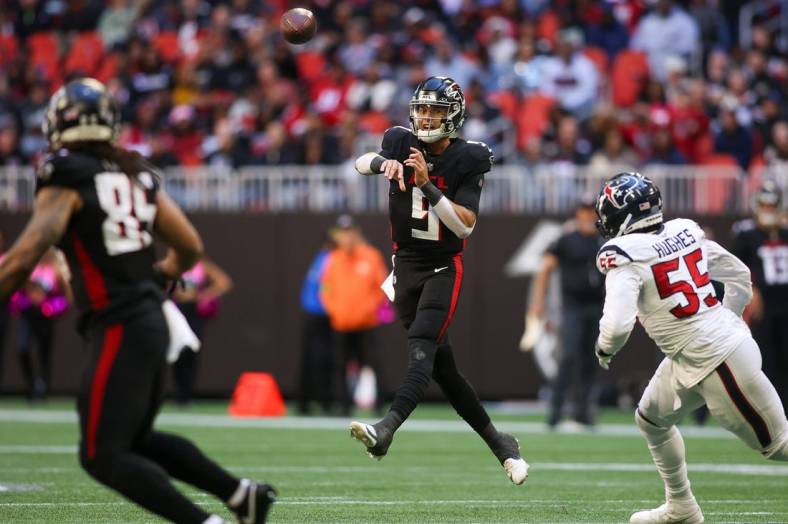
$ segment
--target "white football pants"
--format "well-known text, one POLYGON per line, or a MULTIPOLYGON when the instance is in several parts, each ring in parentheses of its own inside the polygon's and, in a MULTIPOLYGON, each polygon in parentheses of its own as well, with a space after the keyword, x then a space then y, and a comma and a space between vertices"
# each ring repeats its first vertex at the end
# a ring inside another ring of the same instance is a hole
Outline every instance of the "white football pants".
POLYGON ((685 416, 705 403, 712 414, 724 428, 735 434, 749 446, 759 451, 768 459, 788 461, 788 422, 775 388, 761 370, 761 354, 756 342, 750 337, 741 344, 720 366, 693 388, 684 388, 677 386, 672 377, 671 360, 664 359, 649 383, 638 405, 638 413, 651 431, 668 430, 685 416))

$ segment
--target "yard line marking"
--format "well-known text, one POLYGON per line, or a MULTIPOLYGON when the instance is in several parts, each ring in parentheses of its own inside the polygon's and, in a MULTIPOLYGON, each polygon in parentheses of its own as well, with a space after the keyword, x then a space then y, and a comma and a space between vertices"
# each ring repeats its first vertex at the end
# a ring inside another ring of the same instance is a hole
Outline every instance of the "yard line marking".
POLYGON ((77 452, 77 446, 73 445, 0 445, 0 454, 73 454, 77 452))
MULTIPOLYGON (((242 418, 237 418, 226 415, 166 413, 157 417, 157 424, 180 427, 259 428, 305 430, 347 430, 349 419, 325 417, 242 418)), ((513 422, 509 421, 496 424, 501 430, 526 434, 558 434, 570 437, 600 437, 617 436, 643 438, 634 424, 600 424, 592 431, 577 433, 553 432, 542 422, 513 422)), ((18 422, 51 424, 64 423, 76 423, 78 417, 74 412, 62 410, 49 410, 45 411, 0 409, 0 422, 18 422)), ((470 431, 463 420, 442 420, 418 419, 407 421, 403 426, 403 430, 418 432, 433 432, 466 433, 470 431)), ((681 428, 683 436, 693 438, 735 438, 723 428, 686 426, 681 428)))

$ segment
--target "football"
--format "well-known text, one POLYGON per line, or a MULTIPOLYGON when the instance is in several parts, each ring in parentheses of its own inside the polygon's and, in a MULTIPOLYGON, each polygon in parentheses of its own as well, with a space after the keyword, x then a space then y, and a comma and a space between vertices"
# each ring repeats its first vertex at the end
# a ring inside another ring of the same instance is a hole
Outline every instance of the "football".
POLYGON ((313 38, 316 32, 317 27, 317 23, 313 13, 309 10, 304 8, 294 8, 285 12, 280 19, 280 29, 285 40, 290 43, 295 44, 304 44, 313 38))

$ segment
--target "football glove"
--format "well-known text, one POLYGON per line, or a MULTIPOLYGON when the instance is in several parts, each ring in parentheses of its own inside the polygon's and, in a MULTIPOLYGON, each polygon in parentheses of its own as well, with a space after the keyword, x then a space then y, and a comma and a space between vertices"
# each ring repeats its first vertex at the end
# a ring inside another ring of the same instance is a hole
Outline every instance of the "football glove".
POLYGON ((608 354, 603 351, 597 346, 595 348, 595 353, 598 359, 599 364, 601 368, 605 370, 609 370, 609 365, 613 357, 613 355, 608 354))

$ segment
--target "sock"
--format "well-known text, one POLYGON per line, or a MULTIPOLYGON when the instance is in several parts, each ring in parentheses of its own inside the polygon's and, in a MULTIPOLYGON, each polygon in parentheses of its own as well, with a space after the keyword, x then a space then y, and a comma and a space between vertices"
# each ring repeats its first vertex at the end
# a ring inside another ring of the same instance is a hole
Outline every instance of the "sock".
POLYGON ((685 456, 685 448, 682 436, 675 426, 666 429, 654 425, 648 422, 638 414, 636 418, 637 424, 646 439, 655 465, 665 485, 667 502, 689 500, 693 498, 688 477, 685 456))
POLYGON ((227 524, 226 521, 219 516, 217 515, 211 515, 201 524, 227 524))
POLYGON ((500 434, 491 421, 482 431, 478 432, 479 434, 486 443, 491 450, 495 450, 499 439, 500 434))
POLYGON ((408 343, 410 352, 409 365, 405 379, 396 394, 389 413, 379 424, 394 432, 402 424, 422 400, 431 380, 437 346, 434 340, 411 338, 408 343))
POLYGON ((235 491, 226 501, 227 505, 232 508, 239 506, 245 499, 252 481, 244 478, 240 480, 238 486, 235 491))

